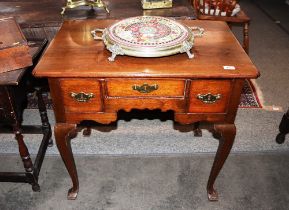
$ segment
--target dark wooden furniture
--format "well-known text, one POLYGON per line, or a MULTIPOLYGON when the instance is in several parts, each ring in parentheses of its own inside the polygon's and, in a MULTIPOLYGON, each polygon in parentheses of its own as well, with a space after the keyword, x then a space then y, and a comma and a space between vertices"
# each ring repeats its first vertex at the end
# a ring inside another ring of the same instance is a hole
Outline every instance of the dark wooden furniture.
POLYGON ((229 24, 242 24, 243 26, 243 47, 247 54, 248 52, 249 54, 249 25, 250 19, 245 13, 242 9, 235 16, 231 16, 233 10, 237 2, 236 0, 190 0, 192 3, 194 7, 196 13, 197 19, 204 20, 226 21, 229 24), (226 16, 221 16, 221 13, 222 12, 226 12, 226 16), (203 12, 209 10, 211 12, 203 12), (217 10, 222 11, 220 12, 217 10))
POLYGON ((62 158, 71 177, 73 186, 68 193, 68 199, 75 199, 79 190, 78 176, 71 148, 70 140, 77 134, 79 123, 84 120, 91 120, 100 123, 107 124, 117 120, 117 111, 122 110, 129 111, 133 109, 158 109, 162 111, 173 110, 175 121, 184 124, 190 124, 195 122, 206 121, 213 123, 215 132, 221 135, 220 143, 218 149, 208 182, 207 188, 209 200, 217 200, 218 196, 213 186, 216 179, 230 151, 234 141, 236 130, 234 122, 238 106, 243 83, 246 78, 255 78, 259 75, 258 71, 224 22, 206 21, 182 21, 185 25, 202 27, 206 30, 204 36, 196 40, 194 49, 195 59, 188 59, 187 54, 181 54, 159 58, 139 58, 124 56, 120 56, 113 62, 107 61, 110 54, 105 48, 102 42, 93 40, 89 30, 96 28, 104 28, 116 21, 113 20, 89 20, 85 21, 65 21, 61 29, 34 70, 34 76, 48 78, 56 117, 55 134, 56 142, 62 158), (144 93, 135 90, 136 85, 143 89, 157 85, 158 89, 149 93, 144 93), (225 66, 234 66, 236 70, 226 70, 225 66))
POLYGON ((0 73, 22 68, 32 65, 32 60, 26 40, 19 26, 16 21, 13 17, 4 18, 0 19, 0 73))
MULTIPOLYGON (((40 191, 40 187, 38 183, 38 177, 48 144, 52 145, 51 134, 51 128, 47 116, 46 108, 42 98, 42 88, 33 85, 35 79, 31 76, 32 67, 24 68, 3 73, 0 74, 0 125, 0 132, 6 131, 12 128, 19 147, 19 152, 22 159, 25 170, 25 172, 0 172, 0 182, 18 182, 31 183, 33 191, 40 191), (26 96, 27 92, 35 91, 31 89, 32 87, 36 88, 38 100, 39 111, 42 123, 41 130, 33 128, 35 133, 43 133, 43 137, 34 164, 32 161, 28 150, 24 141, 23 132, 23 127, 21 126, 23 109, 25 108, 26 96)), ((36 61, 46 44, 47 40, 42 41, 36 41, 30 42, 30 52, 33 58, 34 62, 36 61)))
POLYGON ((286 113, 283 116, 279 126, 279 133, 276 137, 276 141, 279 145, 280 144, 284 143, 285 139, 285 137, 289 132, 289 108, 286 113))
POLYGON ((190 4, 187 0, 182 0, 174 1, 173 8, 149 10, 143 10, 141 4, 141 0, 104 0, 104 1, 111 13, 109 15, 104 9, 98 8, 91 10, 90 7, 81 7, 73 9, 67 9, 63 17, 61 14, 62 8, 65 4, 65 0, 32 0, 26 1, 15 0, 11 1, 0 1, 0 16, 15 16, 21 27, 24 34, 27 39, 41 39, 45 38, 49 40, 52 40, 62 24, 63 20, 68 19, 108 19, 125 18, 133 16, 146 15, 167 16, 171 17, 193 19, 195 18, 193 10, 190 4))
POLYGON ((34 0, 24 1, 17 0, 13 1, 0 1, 0 18, 2 16, 7 17, 11 16, 15 17, 17 21, 20 25, 22 31, 27 39, 44 39, 50 40, 54 37, 62 23, 62 18, 60 14, 62 5, 64 4, 62 0, 59 1, 55 0, 34 0))

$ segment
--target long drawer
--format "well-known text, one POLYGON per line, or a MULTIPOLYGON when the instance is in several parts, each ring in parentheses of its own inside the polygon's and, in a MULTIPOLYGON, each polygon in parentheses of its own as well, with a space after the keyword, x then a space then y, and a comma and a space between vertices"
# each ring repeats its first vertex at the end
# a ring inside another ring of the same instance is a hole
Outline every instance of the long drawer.
POLYGON ((186 81, 179 79, 171 80, 173 79, 108 79, 106 82, 106 89, 108 97, 173 97, 177 98, 180 97, 184 97, 185 91, 186 81))

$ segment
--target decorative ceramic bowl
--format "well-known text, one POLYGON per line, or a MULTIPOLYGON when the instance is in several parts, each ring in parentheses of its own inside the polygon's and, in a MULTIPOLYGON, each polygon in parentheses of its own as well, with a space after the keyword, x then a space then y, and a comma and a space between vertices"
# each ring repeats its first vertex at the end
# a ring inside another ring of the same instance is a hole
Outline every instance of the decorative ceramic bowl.
POLYGON ((171 19, 157 16, 139 16, 137 17, 127 18, 116 23, 105 29, 96 29, 91 32, 95 40, 102 40, 106 46, 106 48, 113 54, 108 59, 113 62, 117 55, 126 55, 138 57, 159 57, 172 55, 174 54, 186 52, 189 58, 193 58, 195 56, 190 51, 194 44, 194 37, 202 36, 204 29, 197 27, 188 27, 171 19), (102 36, 97 36, 97 32, 102 32, 102 36), (193 30, 197 30, 199 33, 193 33, 193 30))

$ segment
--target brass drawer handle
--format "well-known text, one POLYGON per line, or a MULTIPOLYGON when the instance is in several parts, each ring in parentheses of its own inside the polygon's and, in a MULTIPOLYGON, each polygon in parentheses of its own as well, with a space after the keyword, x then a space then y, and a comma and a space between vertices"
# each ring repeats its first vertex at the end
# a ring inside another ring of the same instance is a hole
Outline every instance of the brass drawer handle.
POLYGON ((158 89, 158 85, 157 84, 149 85, 146 83, 142 84, 144 85, 139 86, 135 84, 132 86, 132 89, 140 92, 141 93, 149 93, 153 91, 158 89))
POLYGON ((208 94, 199 94, 197 95, 197 99, 198 99, 207 104, 212 104, 216 102, 217 100, 221 99, 221 94, 218 94, 214 95, 210 93, 206 93, 208 94))
POLYGON ((93 99, 94 95, 93 93, 87 93, 81 92, 77 93, 71 92, 70 95, 73 99, 79 102, 88 102, 92 97, 93 99))

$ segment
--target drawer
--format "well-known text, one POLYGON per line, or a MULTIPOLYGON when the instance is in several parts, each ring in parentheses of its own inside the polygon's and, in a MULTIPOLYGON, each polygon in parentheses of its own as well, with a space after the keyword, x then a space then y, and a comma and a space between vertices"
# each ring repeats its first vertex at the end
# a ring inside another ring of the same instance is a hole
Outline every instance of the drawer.
POLYGON ((171 97, 175 98, 184 97, 186 81, 184 80, 157 79, 109 79, 106 81, 107 95, 109 97, 171 97))
POLYGON ((228 104, 230 99, 230 95, 232 87, 232 83, 231 80, 196 80, 191 82, 189 97, 190 101, 189 106, 189 112, 194 113, 226 113, 228 104))
POLYGON ((65 111, 72 112, 100 112, 102 109, 101 90, 100 88, 101 86, 99 81, 91 79, 62 79, 64 80, 60 80, 60 85, 62 93, 63 98, 63 102, 65 109, 65 111))

